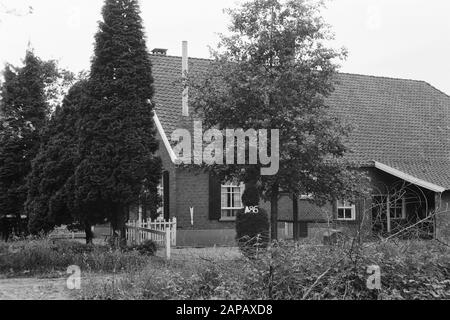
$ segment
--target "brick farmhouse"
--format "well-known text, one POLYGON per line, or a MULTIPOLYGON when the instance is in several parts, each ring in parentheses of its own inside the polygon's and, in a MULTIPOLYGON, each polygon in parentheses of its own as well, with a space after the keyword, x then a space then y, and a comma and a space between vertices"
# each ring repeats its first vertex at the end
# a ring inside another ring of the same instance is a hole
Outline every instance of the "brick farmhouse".
MULTIPOLYGON (((378 234, 394 234, 401 228, 412 226, 435 212, 441 213, 429 222, 419 224, 425 235, 437 237, 448 230, 450 195, 450 97, 423 81, 407 80, 342 73, 337 75, 335 92, 326 100, 329 110, 354 128, 347 143, 352 151, 348 156, 370 177, 372 196, 355 202, 337 201, 321 208, 310 203, 308 197, 298 197, 298 216, 293 216, 294 205, 291 195, 283 195, 279 202, 279 234, 281 238, 292 238, 295 223, 296 232, 302 237, 322 236, 325 227, 350 232, 362 225, 362 234, 368 237, 378 234)), ((175 166, 176 156, 171 147, 170 137, 173 131, 179 128, 192 129, 193 121, 198 119, 193 110, 183 116, 183 89, 181 81, 182 67, 189 66, 189 77, 200 77, 206 73, 211 60, 170 56, 159 53, 151 56, 156 93, 154 99, 156 107, 155 117, 164 169, 161 189, 164 201, 161 210, 166 219, 177 217, 177 246, 197 246, 230 245, 234 244, 235 212, 242 207, 240 196, 243 190, 242 186, 218 181, 207 173, 175 166)), ((270 204, 260 203, 264 207, 270 212, 270 204)))

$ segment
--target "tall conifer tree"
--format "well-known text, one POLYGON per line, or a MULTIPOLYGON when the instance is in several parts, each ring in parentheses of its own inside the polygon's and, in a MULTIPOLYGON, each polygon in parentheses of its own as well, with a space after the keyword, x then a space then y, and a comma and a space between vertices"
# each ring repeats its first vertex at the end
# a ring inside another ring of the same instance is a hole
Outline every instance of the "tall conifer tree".
MULTIPOLYGON (((75 221, 81 222, 87 226, 86 230, 90 230, 91 224, 96 221, 86 220, 77 209, 73 207, 70 194, 72 190, 70 181, 80 160, 78 153, 78 134, 77 127, 81 118, 79 107, 86 94, 86 81, 83 80, 74 85, 65 98, 61 107, 57 107, 42 135, 40 151, 32 163, 32 171, 28 178, 28 197, 25 209, 30 218, 29 229, 32 234, 51 231, 56 225, 69 224, 75 221)), ((89 231, 86 235, 87 243, 91 242, 92 235, 89 231)))
POLYGON ((96 36, 95 50, 88 87, 88 98, 82 106, 83 119, 80 128, 79 138, 81 162, 75 173, 74 186, 76 201, 84 207, 89 207, 92 212, 100 210, 105 212, 114 230, 121 232, 123 238, 124 226, 129 205, 139 202, 139 196, 144 190, 156 193, 161 174, 161 160, 154 155, 158 148, 153 120, 153 106, 151 102, 154 93, 151 61, 146 45, 139 5, 137 0, 106 0, 102 11, 103 19, 99 25, 99 30, 96 36))
POLYGON ((26 54, 23 67, 18 69, 8 65, 4 72, 5 80, 1 88, 1 112, 2 116, 0 128, 0 212, 4 215, 13 215, 19 222, 24 212, 24 206, 27 196, 27 186, 26 179, 31 170, 31 163, 38 152, 40 143, 40 132, 44 128, 50 108, 46 98, 46 85, 56 73, 49 74, 49 63, 41 61, 30 49, 26 54))

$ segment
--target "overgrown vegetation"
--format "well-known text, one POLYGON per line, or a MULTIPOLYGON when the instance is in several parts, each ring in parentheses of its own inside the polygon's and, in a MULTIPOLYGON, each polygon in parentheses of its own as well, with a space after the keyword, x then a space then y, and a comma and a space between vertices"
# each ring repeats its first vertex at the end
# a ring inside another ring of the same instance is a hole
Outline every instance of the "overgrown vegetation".
POLYGON ((403 242, 397 244, 390 242, 368 245, 358 250, 349 248, 325 246, 294 246, 283 242, 272 247, 257 259, 240 258, 231 260, 209 259, 194 259, 187 264, 183 261, 163 264, 152 264, 139 273, 131 275, 114 282, 91 284, 83 289, 81 297, 85 299, 261 299, 297 300, 304 299, 341 299, 356 300, 379 299, 450 299, 450 248, 437 242, 403 242), (381 290, 372 290, 367 287, 367 281, 370 275, 366 271, 372 264, 381 268, 381 290))
POLYGON ((116 250, 106 246, 101 246, 87 245, 76 242, 44 239, 37 239, 35 240, 20 241, 9 243, 4 243, 0 242, 0 274, 14 276, 56 275, 60 273, 66 273, 68 267, 74 265, 78 266, 85 272, 105 273, 120 272, 124 271, 128 272, 144 266, 148 260, 148 256, 141 253, 133 248, 128 248, 124 250, 116 250))

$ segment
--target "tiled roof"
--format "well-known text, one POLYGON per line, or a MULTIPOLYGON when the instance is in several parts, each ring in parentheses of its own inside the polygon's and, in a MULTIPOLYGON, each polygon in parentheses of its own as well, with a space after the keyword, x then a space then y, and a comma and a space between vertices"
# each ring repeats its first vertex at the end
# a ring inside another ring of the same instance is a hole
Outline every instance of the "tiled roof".
POLYGON ((450 191, 450 160, 446 159, 432 160, 422 160, 406 159, 404 160, 392 160, 388 161, 384 164, 408 174, 422 180, 435 184, 444 188, 450 191))
MULTIPOLYGON (((408 80, 341 73, 337 75, 335 91, 325 100, 331 111, 346 123, 351 124, 354 128, 347 144, 353 152, 348 156, 362 166, 372 166, 374 161, 379 161, 396 169, 443 187, 450 189, 450 97, 423 81, 408 80)), ((181 104, 182 88, 180 80, 181 76, 181 57, 163 56, 153 55, 152 59, 156 93, 154 99, 156 103, 156 111, 168 137, 181 121, 181 104)), ((200 77, 206 73, 210 60, 189 58, 190 77, 200 77)))
POLYGON ((352 125, 354 129, 349 140, 349 146, 354 152, 351 158, 364 162, 375 160, 385 163, 391 160, 433 160, 450 160, 450 97, 446 95, 424 82, 417 81, 347 74, 339 74, 335 92, 327 99, 327 103, 337 115, 346 122, 352 125))
MULTIPOLYGON (((182 113, 182 85, 181 81, 182 75, 182 57, 151 55, 151 59, 153 66, 153 71, 155 91, 154 102, 156 105, 156 112, 169 139, 172 132, 176 129, 182 120, 181 111, 182 113)), ((201 76, 207 72, 211 60, 191 58, 189 60, 189 76, 193 78, 201 76)))

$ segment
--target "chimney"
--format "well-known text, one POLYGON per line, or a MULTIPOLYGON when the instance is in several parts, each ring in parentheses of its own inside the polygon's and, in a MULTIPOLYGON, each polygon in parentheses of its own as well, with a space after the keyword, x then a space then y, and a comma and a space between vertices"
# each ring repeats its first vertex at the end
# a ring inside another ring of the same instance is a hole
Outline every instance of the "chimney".
POLYGON ((182 45, 182 76, 183 80, 182 107, 182 114, 185 118, 189 116, 189 108, 188 101, 189 97, 188 78, 188 42, 183 40, 182 45))

